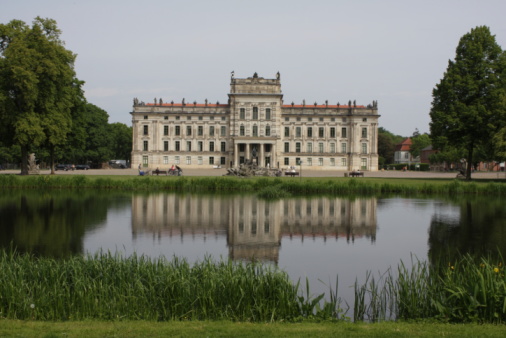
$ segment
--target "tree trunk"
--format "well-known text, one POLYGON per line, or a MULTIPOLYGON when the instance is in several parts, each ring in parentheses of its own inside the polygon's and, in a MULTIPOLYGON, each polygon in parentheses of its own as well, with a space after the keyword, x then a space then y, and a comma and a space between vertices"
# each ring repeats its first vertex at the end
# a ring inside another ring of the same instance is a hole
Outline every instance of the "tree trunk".
POLYGON ((28 175, 28 150, 26 146, 21 146, 21 175, 28 175))
POLYGON ((471 144, 468 150, 468 153, 466 167, 466 180, 471 180, 471 176, 472 162, 474 146, 475 145, 471 144))
POLYGON ((51 173, 49 174, 53 175, 55 174, 54 167, 54 146, 52 145, 50 145, 50 157, 51 173))

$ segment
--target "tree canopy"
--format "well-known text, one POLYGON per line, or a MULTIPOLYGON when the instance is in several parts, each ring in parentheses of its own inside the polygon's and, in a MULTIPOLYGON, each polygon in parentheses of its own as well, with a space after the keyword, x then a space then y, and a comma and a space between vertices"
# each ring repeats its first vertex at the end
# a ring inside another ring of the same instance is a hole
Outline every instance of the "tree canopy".
POLYGON ((461 38, 456 50, 455 61, 450 60, 446 71, 442 79, 433 91, 433 99, 430 113, 431 119, 430 127, 433 146, 437 149, 444 151, 446 147, 461 148, 465 150, 467 163, 466 178, 471 179, 471 168, 473 161, 473 154, 476 148, 481 146, 492 150, 496 148, 494 141, 500 131, 506 124, 506 76, 506 56, 487 26, 480 26, 473 29, 461 38))
POLYGON ((21 149, 22 169, 21 174, 28 174, 27 154, 32 148, 44 145, 48 147, 51 153, 58 147, 65 143, 72 124, 71 111, 75 101, 75 96, 81 93, 75 75, 74 67, 75 55, 64 47, 64 43, 60 39, 60 33, 54 20, 37 17, 31 27, 18 20, 13 20, 7 24, 0 24, 0 120, 4 144, 13 143, 19 145, 21 149))

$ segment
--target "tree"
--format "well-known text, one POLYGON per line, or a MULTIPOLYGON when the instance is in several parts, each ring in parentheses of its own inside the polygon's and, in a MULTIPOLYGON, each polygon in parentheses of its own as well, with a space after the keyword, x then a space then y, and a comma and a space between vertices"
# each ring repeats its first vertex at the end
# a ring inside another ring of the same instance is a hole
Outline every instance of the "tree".
POLYGON ((46 146, 51 153, 66 142, 66 137, 71 127, 71 116, 70 112, 74 101, 73 97, 79 92, 76 88, 74 65, 75 56, 71 51, 64 49, 64 43, 59 39, 60 33, 54 20, 37 17, 31 27, 18 20, 14 20, 7 24, 0 24, 0 123, 2 127, 4 142, 14 143, 20 145, 22 162, 21 174, 28 174, 28 168, 27 157, 30 150, 38 146, 46 146))
POLYGON ((421 152, 421 150, 425 148, 430 145, 431 145, 431 140, 428 134, 419 134, 413 137, 412 138, 412 144, 410 148, 410 152, 412 156, 416 158, 416 157, 420 156, 421 152))
POLYGON ((395 146, 401 142, 405 138, 399 135, 395 135, 382 127, 378 127, 378 154, 380 158, 380 165, 387 164, 395 162, 394 161, 395 146))
POLYGON ((471 180, 471 168, 473 161, 473 153, 476 147, 481 146, 492 147, 494 137, 506 123, 505 110, 506 105, 505 96, 505 56, 501 48, 496 42, 488 27, 480 26, 473 29, 461 38, 456 51, 455 61, 450 60, 443 78, 433 91, 433 100, 430 113, 431 119, 430 127, 433 146, 437 149, 443 150, 448 146, 465 149, 467 166, 466 178, 471 180))
POLYGON ((122 123, 114 123, 109 125, 110 132, 111 138, 111 142, 110 147, 112 151, 112 156, 114 159, 118 159, 130 161, 131 154, 132 150, 132 128, 122 123))

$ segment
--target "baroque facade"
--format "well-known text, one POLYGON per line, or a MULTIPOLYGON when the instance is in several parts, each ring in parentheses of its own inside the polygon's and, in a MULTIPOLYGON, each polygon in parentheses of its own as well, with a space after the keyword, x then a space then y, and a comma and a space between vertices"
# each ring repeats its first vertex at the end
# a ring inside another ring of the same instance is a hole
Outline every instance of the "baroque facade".
POLYGON ((284 104, 279 72, 274 79, 265 79, 255 74, 247 78, 235 78, 233 71, 227 103, 192 102, 168 103, 155 99, 153 103, 144 103, 135 98, 132 112, 133 134, 132 167, 167 168, 174 164, 187 168, 197 168, 236 167, 243 163, 252 162, 262 167, 285 168, 303 164, 305 168, 317 170, 378 170, 377 140, 378 136, 378 111, 377 102, 364 106, 350 101, 345 106, 339 103, 332 105, 327 101, 323 104, 284 104))

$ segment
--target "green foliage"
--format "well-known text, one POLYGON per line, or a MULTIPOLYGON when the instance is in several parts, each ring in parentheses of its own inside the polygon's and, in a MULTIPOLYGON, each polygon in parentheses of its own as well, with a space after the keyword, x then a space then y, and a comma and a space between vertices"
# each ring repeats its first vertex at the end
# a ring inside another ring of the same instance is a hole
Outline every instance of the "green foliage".
POLYGON ((473 29, 467 34, 462 37, 456 50, 455 61, 449 61, 448 67, 443 78, 433 91, 433 100, 430 114, 431 118, 430 128, 434 148, 444 150, 449 146, 456 148, 465 148, 468 166, 466 178, 470 179, 474 151, 477 146, 494 149, 493 138, 506 123, 506 65, 504 53, 491 34, 489 28, 484 25, 473 29))
POLYGON ((27 157, 28 151, 35 147, 44 145, 52 150, 64 144, 71 127, 71 118, 70 111, 74 105, 75 87, 75 74, 74 67, 75 55, 70 51, 65 49, 63 43, 59 38, 60 33, 54 20, 37 17, 31 27, 18 20, 14 20, 7 24, 0 24, 0 123, 4 130, 10 130, 2 142, 13 142, 21 147, 22 155, 22 173, 27 174, 27 157))
POLYGON ((428 134, 420 134, 411 138, 412 142, 412 144, 410 148, 410 152, 413 157, 417 157, 421 155, 421 150, 422 150, 428 146, 431 145, 431 140, 428 134))
POLYGON ((386 130, 382 127, 378 127, 378 155, 383 159, 381 164, 393 163, 394 161, 395 146, 401 142, 405 138, 398 135, 394 135, 394 134, 386 130))

